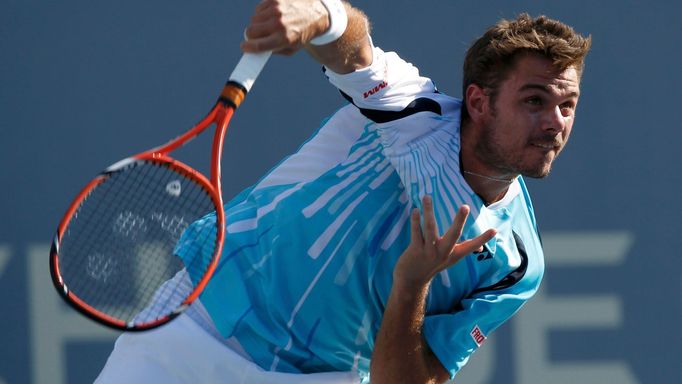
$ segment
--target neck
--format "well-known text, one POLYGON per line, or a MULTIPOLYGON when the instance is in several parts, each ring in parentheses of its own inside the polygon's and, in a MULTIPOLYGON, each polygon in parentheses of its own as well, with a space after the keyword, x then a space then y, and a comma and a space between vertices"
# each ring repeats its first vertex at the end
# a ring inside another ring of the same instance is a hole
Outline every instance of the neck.
POLYGON ((479 157, 476 150, 477 146, 477 138, 473 136, 474 129, 463 126, 461 130, 461 140, 460 169, 464 178, 474 192, 480 196, 487 206, 502 199, 505 195, 509 187, 518 175, 508 174, 500 171, 489 165, 479 157))

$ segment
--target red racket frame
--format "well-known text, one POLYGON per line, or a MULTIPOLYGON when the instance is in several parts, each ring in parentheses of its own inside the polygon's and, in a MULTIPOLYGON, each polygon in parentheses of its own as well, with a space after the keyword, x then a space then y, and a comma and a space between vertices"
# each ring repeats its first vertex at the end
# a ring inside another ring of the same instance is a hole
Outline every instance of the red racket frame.
POLYGON ((141 331, 157 327, 168 322, 178 315, 198 297, 210 279, 218 264, 225 237, 225 216, 221 188, 221 162, 223 145, 228 126, 234 112, 246 95, 246 89, 238 83, 230 81, 224 87, 219 100, 207 116, 191 129, 163 145, 130 157, 116 163, 109 167, 85 186, 70 205, 60 223, 50 251, 50 268, 53 284, 62 297, 74 308, 89 318, 115 329, 127 331, 141 331), (114 173, 134 162, 142 160, 162 164, 197 182, 208 192, 216 208, 216 223, 217 231, 215 251, 204 275, 190 294, 177 309, 168 315, 147 323, 137 324, 128 323, 110 316, 94 308, 69 290, 62 277, 59 268, 59 252, 61 240, 70 222, 87 196, 114 173), (187 143, 215 123, 216 127, 212 145, 210 182, 204 175, 185 164, 169 156, 170 153, 187 143))

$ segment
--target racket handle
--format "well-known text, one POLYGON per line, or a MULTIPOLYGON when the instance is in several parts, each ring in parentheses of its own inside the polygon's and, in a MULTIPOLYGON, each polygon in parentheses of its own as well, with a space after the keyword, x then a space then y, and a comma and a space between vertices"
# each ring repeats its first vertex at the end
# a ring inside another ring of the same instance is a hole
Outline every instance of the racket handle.
POLYGON ((239 84, 244 88, 246 92, 249 92, 253 84, 270 57, 272 52, 268 51, 269 52, 255 53, 244 53, 238 63, 229 77, 229 81, 235 82, 239 84))
POLYGON ((246 95, 250 90, 253 84, 270 57, 272 51, 258 53, 244 53, 229 78, 221 93, 219 102, 228 103, 232 105, 236 108, 240 105, 246 95))

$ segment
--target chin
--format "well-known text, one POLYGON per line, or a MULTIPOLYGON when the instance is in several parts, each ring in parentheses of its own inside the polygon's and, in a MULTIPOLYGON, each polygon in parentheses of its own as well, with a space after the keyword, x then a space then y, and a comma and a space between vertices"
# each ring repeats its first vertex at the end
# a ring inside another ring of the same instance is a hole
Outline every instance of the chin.
POLYGON ((549 172, 544 172, 546 173, 539 173, 525 174, 521 174, 525 177, 537 179, 541 179, 547 177, 549 174, 549 172))
POLYGON ((540 167, 521 170, 519 173, 523 176, 526 177, 539 179, 547 177, 551 171, 551 164, 550 164, 540 167))

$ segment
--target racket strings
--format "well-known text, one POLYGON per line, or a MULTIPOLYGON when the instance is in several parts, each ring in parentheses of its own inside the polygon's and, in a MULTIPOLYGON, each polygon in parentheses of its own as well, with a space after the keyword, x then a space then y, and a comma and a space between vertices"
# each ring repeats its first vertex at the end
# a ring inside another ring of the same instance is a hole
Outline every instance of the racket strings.
POLYGON ((124 169, 113 173, 86 197, 72 218, 61 240, 60 253, 60 270, 65 282, 72 293, 102 313, 125 322, 144 323, 167 315, 176 310, 192 291, 196 282, 206 271, 214 253, 216 228, 214 217, 212 225, 191 226, 192 224, 216 209, 208 191, 191 177, 162 163, 139 161, 124 169), (178 244, 185 232, 190 230, 197 233, 191 244, 196 252, 183 252, 183 258, 176 256, 178 244))
MULTIPOLYGON (((103 302, 100 297, 104 294, 97 288, 104 289, 104 285, 90 285, 93 279, 104 277, 103 282, 108 283, 107 278, 113 274, 114 280, 108 285, 121 285, 125 277, 120 272, 129 261, 130 245, 125 245, 126 239, 135 241, 140 234, 148 230, 143 217, 135 213, 140 211, 139 202, 147 199, 134 200, 133 197, 139 197, 145 183, 136 181, 149 179, 153 167, 137 167, 136 174, 127 172, 124 179, 122 174, 116 173, 94 191, 81 206, 76 217, 80 219, 82 225, 88 225, 87 230, 78 230, 73 220, 70 224, 70 232, 75 234, 72 244, 77 244, 88 254, 86 271, 91 279, 66 276, 72 291, 91 304, 103 302), (113 230, 111 234, 118 242, 118 248, 102 240, 98 250, 93 240, 93 234, 104 236, 110 233, 110 225, 113 230), (123 205, 123 199, 131 198, 125 204, 127 210, 120 210, 116 208, 123 205)), ((111 308, 101 307, 96 308, 117 318, 123 317, 127 307, 115 303, 131 303, 137 299, 129 297, 131 292, 124 289, 115 289, 109 291, 108 302, 115 304, 111 308)), ((61 255, 63 275, 70 270, 71 265, 64 261, 78 261, 81 255, 73 255, 62 251, 61 255)), ((139 273, 145 269, 141 268, 133 268, 132 272, 139 273)), ((67 240, 62 242, 68 244, 67 240)))
MULTIPOLYGON (((145 222, 145 219, 126 211, 123 215, 119 215, 117 221, 120 225, 119 229, 123 235, 130 236, 134 239, 138 231, 149 232, 149 224, 145 222)), ((151 314, 158 313, 163 313, 166 307, 166 312, 172 309, 172 305, 179 305, 185 295, 179 294, 174 294, 170 295, 166 293, 159 297, 168 297, 166 304, 159 301, 153 301, 156 308, 152 308, 147 312, 151 314)), ((156 281, 156 275, 167 276, 176 269, 168 270, 171 265, 166 265, 166 271, 159 271, 158 268, 152 268, 142 265, 138 273, 140 281, 156 281)), ((153 230, 157 231, 164 230, 168 230, 177 237, 178 231, 163 224, 168 219, 158 212, 151 212, 146 221, 157 221, 157 223, 151 223, 153 230)), ((154 241, 141 246, 143 249, 137 253, 154 255, 158 252, 159 245, 154 241)), ((168 291, 173 285, 164 283, 163 287, 168 291)), ((152 238, 158 239, 160 234, 154 234, 152 238)), ((163 185, 169 180, 160 180, 163 185)), ((150 291, 145 293, 145 297, 153 292, 150 291)), ((149 261, 149 258, 144 258, 140 261, 149 261)), ((168 254, 168 249, 164 251, 168 254)), ((179 223, 183 223, 182 219, 179 223)))

